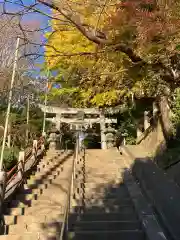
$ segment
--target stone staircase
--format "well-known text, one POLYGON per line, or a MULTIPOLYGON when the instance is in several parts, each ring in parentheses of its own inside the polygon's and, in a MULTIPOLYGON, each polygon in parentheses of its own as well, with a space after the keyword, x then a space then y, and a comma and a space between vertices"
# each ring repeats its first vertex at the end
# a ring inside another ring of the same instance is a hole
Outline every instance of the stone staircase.
POLYGON ((31 239, 47 240, 58 239, 60 233, 64 211, 65 201, 66 203, 67 194, 72 167, 73 154, 72 151, 63 152, 59 151, 51 152, 49 151, 43 159, 39 163, 34 171, 28 178, 26 183, 20 188, 16 194, 9 199, 5 201, 3 209, 3 215, 4 235, 0 235, 0 240, 27 240, 31 239))
POLYGON ((139 218, 134 207, 131 197, 125 184, 122 177, 124 170, 124 161, 122 156, 114 151, 88 150, 84 160, 82 164, 78 164, 77 169, 78 174, 76 176, 76 205, 69 217, 69 230, 68 239, 79 240, 99 240, 101 239, 106 240, 110 239, 137 240, 145 240, 146 238, 139 218))
MULTIPOLYGON (((71 198, 71 207, 68 218, 68 234, 62 239, 81 240, 107 240, 111 239, 136 240, 166 240, 161 230, 153 221, 154 216, 152 214, 144 200, 140 190, 131 176, 125 177, 125 157, 121 155, 113 149, 108 151, 96 150, 87 150, 85 154, 81 153, 76 164, 74 187, 71 198), (148 231, 152 237, 146 236, 148 231), (150 227, 147 227, 149 221, 150 219, 150 227), (145 231, 144 223, 148 229, 145 231), (136 210, 139 209, 140 214, 136 210)), ((59 240, 65 214, 65 208, 67 205, 67 197, 72 175, 73 152, 69 151, 65 152, 61 151, 50 152, 50 150, 45 157, 38 164, 21 188, 10 199, 6 199, 3 210, 3 218, 4 232, 0 236, 0 240, 33 240, 59 240)))

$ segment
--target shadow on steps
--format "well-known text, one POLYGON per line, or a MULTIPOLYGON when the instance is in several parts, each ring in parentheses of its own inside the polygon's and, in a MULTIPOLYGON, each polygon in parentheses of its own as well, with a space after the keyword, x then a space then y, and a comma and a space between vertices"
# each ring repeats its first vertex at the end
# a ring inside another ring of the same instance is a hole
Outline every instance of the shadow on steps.
MULTIPOLYGON (((68 224, 69 229, 68 234, 65 239, 72 240, 108 240, 110 239, 117 240, 121 239, 126 240, 145 240, 146 238, 142 225, 131 198, 124 179, 119 176, 118 184, 116 177, 118 165, 114 169, 114 166, 108 167, 104 171, 103 164, 109 164, 104 160, 103 153, 100 158, 101 165, 96 170, 95 166, 91 169, 86 166, 88 159, 84 159, 84 169, 79 177, 76 181, 81 181, 81 189, 78 190, 79 194, 75 194, 76 200, 76 206, 74 207, 69 215, 68 224)), ((93 162, 96 166, 98 160, 93 162)), ((88 162, 89 166, 93 166, 94 165, 88 162)))
MULTIPOLYGON (((53 172, 57 170, 59 166, 60 166, 68 160, 73 154, 73 152, 70 152, 70 153, 66 155, 59 161, 55 163, 43 174, 32 184, 27 185, 28 184, 26 184, 20 187, 5 203, 4 206, 4 212, 3 210, 4 215, 8 215, 10 216, 12 215, 12 211, 16 209, 21 211, 16 212, 18 213, 13 214, 14 219, 13 220, 14 224, 18 223, 17 222, 18 215, 24 215, 24 212, 25 208, 30 207, 33 200, 38 200, 38 194, 34 193, 33 190, 43 190, 39 188, 44 184, 44 188, 48 188, 47 187, 46 183, 44 183, 53 172), (31 199, 27 199, 27 198, 30 194, 32 197, 31 199), (26 185, 26 188, 25 189, 25 185, 26 185)), ((7 233, 8 231, 7 226, 5 226, 5 221, 3 215, 1 222, 1 234, 7 233)), ((65 191, 61 185, 58 185, 58 187, 61 187, 61 190, 65 191)), ((36 171, 37 167, 38 166, 34 167, 33 171, 36 171)), ((42 191, 39 191, 39 195, 42 194, 42 191)), ((58 184, 52 182, 52 186, 54 184, 58 184)), ((59 156, 55 157, 56 158, 59 156)))
MULTIPOLYGON (((76 180, 80 182, 81 188, 78 195, 76 191, 76 199, 78 202, 69 215, 68 225, 69 229, 68 235, 66 239, 77 240, 117 240, 121 239, 126 240, 146 240, 145 226, 142 222, 129 190, 129 183, 125 176, 127 171, 127 168, 120 174, 118 183, 113 180, 107 180, 102 169, 98 169, 99 171, 100 180, 95 176, 88 181, 88 178, 81 177, 76 180)), ((45 221, 40 224, 40 230, 46 234, 45 240, 54 240, 59 239, 62 224, 63 216, 61 215, 58 222, 56 221, 48 223, 45 221)), ((83 170, 78 174, 81 175, 86 176, 86 164, 83 163, 83 170)), ((136 190, 136 189, 131 186, 130 187, 135 197, 140 195, 136 190)), ((135 199, 137 205, 142 205, 142 201, 138 198, 135 199)), ((163 238, 162 231, 157 233, 162 235, 162 237, 152 239, 152 240, 161 239, 165 240, 167 238, 163 238)), ((109 168, 106 174, 111 174, 113 169, 109 168)), ((98 175, 97 171, 96 175, 98 175)))

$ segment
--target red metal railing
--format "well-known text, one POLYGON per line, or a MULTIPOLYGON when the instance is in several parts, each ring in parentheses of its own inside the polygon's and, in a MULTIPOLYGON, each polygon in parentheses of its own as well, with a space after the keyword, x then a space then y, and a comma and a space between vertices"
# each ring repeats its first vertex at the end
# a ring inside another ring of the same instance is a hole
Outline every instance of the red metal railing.
POLYGON ((17 175, 19 171, 22 171, 21 167, 18 166, 23 166, 32 158, 34 154, 38 154, 34 152, 37 151, 41 148, 43 143, 44 145, 44 139, 45 141, 44 137, 40 137, 40 138, 37 143, 37 148, 35 149, 34 147, 26 149, 24 155, 24 161, 18 161, 18 163, 9 171, 7 173, 6 185, 10 183, 17 175))

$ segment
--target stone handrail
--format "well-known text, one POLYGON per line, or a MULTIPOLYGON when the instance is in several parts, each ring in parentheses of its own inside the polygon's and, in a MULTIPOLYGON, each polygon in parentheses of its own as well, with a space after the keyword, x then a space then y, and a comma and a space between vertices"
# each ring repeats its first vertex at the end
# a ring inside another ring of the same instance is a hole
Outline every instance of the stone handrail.
POLYGON ((151 123, 149 127, 142 133, 140 137, 138 137, 137 141, 136 139, 136 144, 140 144, 149 134, 151 132, 152 132, 158 120, 160 115, 158 114, 160 113, 156 113, 156 115, 150 117, 149 120, 151 123))

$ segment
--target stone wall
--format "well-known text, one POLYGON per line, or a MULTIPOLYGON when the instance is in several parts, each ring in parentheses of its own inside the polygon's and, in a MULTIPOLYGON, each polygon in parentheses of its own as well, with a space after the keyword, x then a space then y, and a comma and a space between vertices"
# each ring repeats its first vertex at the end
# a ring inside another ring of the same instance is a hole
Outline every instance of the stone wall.
POLYGON ((135 177, 139 182, 142 189, 147 196, 150 200, 152 204, 159 216, 162 222, 166 228, 173 239, 178 240, 180 239, 180 230, 179 226, 180 218, 180 194, 179 187, 175 183, 175 182, 168 178, 167 174, 157 167, 157 165, 150 160, 146 159, 136 159, 131 167, 132 167, 132 172, 135 177))
POLYGON ((153 125, 152 125, 147 129, 145 131, 139 139, 137 139, 137 144, 138 144, 147 150, 154 153, 158 151, 159 152, 163 152, 166 147, 165 144, 165 138, 162 129, 159 119, 157 119, 154 123, 153 125))

